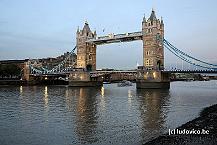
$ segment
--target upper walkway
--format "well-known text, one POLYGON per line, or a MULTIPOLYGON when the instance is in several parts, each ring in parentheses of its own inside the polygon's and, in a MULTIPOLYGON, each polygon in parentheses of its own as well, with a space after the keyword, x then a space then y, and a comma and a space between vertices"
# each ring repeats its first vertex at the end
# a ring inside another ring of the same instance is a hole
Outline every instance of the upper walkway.
POLYGON ((89 39, 85 42, 89 43, 93 43, 97 45, 107 44, 108 43, 112 43, 125 42, 129 41, 142 40, 142 33, 140 30, 139 32, 135 32, 122 34, 109 34, 105 36, 102 36, 91 39, 89 39))

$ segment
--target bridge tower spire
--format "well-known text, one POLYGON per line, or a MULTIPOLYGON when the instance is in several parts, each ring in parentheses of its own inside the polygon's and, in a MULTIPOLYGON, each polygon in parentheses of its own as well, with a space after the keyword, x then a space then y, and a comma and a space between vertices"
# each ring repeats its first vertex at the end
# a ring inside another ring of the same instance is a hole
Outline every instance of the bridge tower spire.
POLYGON ((89 39, 94 38, 96 38, 96 32, 92 32, 87 21, 86 20, 84 26, 82 30, 77 30, 76 40, 77 48, 77 68, 82 68, 88 70, 86 71, 91 71, 96 70, 96 45, 91 43, 89 43, 85 42, 89 39))

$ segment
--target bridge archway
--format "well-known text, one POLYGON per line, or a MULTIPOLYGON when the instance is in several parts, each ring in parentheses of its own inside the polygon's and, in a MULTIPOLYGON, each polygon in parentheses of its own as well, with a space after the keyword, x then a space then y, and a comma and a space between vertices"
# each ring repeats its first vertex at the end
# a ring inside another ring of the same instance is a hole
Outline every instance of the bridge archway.
POLYGON ((99 69, 107 69, 125 70, 136 69, 137 67, 137 63, 141 65, 142 65, 143 60, 142 51, 143 51, 142 47, 143 45, 141 41, 132 41, 134 42, 121 43, 117 43, 102 45, 97 46, 96 61, 96 68, 99 69))
POLYGON ((93 69, 91 64, 88 64, 86 67, 87 72, 88 71, 92 71, 92 69, 93 69))
POLYGON ((158 60, 157 63, 158 70, 162 70, 163 68, 162 69, 162 64, 163 64, 161 60, 158 60))

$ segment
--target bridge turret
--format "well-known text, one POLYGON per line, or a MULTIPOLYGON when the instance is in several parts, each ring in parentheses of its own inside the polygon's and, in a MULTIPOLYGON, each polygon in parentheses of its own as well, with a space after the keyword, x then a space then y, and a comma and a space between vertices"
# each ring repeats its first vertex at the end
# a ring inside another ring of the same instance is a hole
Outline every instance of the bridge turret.
POLYGON ((156 21, 157 20, 156 15, 154 9, 153 8, 150 16, 149 19, 151 21, 156 21))
POLYGON ((164 35, 164 25, 163 18, 161 16, 160 28, 163 33, 163 37, 164 35))
POLYGON ((89 25, 87 21, 86 20, 84 26, 82 30, 82 34, 87 36, 91 34, 92 33, 89 27, 89 25))
POLYGON ((77 29, 77 34, 78 34, 80 30, 79 29, 79 25, 77 29))
POLYGON ((143 19, 142 23, 145 23, 146 21, 145 13, 143 19))
POLYGON ((87 43, 85 42, 89 39, 95 38, 97 34, 96 33, 95 31, 94 34, 91 30, 87 21, 86 20, 83 29, 81 30, 78 29, 77 34, 77 39, 76 37, 77 45, 77 68, 83 68, 89 71, 94 70, 96 70, 96 46, 95 44, 87 43))
POLYGON ((161 16, 161 25, 164 25, 163 18, 161 16))
POLYGON ((160 22, 159 18, 158 20, 154 11, 153 8, 150 16, 147 20, 142 22, 143 43, 143 67, 144 65, 147 70, 160 70, 164 69, 164 52, 163 48, 162 39, 164 36, 164 26, 162 18, 160 22))

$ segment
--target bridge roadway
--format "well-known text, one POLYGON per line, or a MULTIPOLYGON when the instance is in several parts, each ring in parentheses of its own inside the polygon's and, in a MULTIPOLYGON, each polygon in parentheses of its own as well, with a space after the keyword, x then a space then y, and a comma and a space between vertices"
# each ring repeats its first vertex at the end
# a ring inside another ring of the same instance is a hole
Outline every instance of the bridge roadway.
MULTIPOLYGON (((99 70, 101 71, 94 71, 90 72, 91 77, 95 77, 96 73, 98 77, 99 76, 104 75, 106 74, 117 73, 124 73, 122 74, 127 73, 135 73, 135 75, 137 71, 135 70, 115 70, 103 71, 99 70)), ((59 77, 63 76, 66 76, 70 74, 70 72, 74 72, 72 71, 66 71, 64 72, 57 72, 45 74, 29 74, 32 76, 39 76, 50 77, 61 76, 59 77)))
POLYGON ((204 73, 213 74, 217 74, 217 70, 164 70, 164 72, 173 73, 204 73))
MULTIPOLYGON (((217 73, 217 70, 162 70, 163 72, 174 73, 215 73, 213 74, 217 73)), ((117 72, 122 73, 135 73, 138 71, 136 70, 110 70, 106 71, 108 70, 103 71, 105 70, 100 71, 102 70, 99 70, 91 72, 91 74, 98 73, 119 73, 117 72)))
MULTIPOLYGON (((94 71, 90 72, 91 77, 95 77, 102 76, 106 74, 118 73, 127 74, 135 74, 138 72, 135 70, 96 70, 98 71, 94 71)), ((163 70, 163 72, 172 73, 202 73, 213 74, 217 74, 217 70, 163 70)), ((37 76, 52 77, 52 76, 55 77, 56 75, 56 77, 60 76, 58 77, 66 76, 70 74, 70 71, 68 71, 64 72, 53 73, 45 74, 29 74, 32 76, 37 76)))

